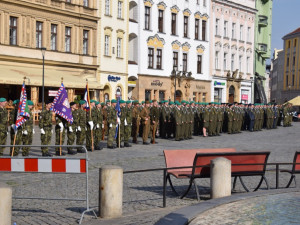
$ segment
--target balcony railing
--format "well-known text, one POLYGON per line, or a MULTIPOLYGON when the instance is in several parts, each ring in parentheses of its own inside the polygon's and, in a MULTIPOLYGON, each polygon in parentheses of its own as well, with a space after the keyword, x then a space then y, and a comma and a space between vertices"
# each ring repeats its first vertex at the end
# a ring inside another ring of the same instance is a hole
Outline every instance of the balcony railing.
POLYGON ((268 26, 268 17, 263 15, 259 15, 259 21, 258 22, 259 26, 264 27, 268 26))
POLYGON ((267 54, 268 48, 267 44, 259 43, 258 46, 258 50, 257 48, 258 53, 263 54, 267 54))

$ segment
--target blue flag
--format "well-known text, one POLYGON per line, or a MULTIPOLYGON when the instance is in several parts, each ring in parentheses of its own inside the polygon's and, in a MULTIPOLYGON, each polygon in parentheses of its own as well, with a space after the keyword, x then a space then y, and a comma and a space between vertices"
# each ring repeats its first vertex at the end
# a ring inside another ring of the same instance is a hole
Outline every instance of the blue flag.
MULTIPOLYGON (((117 112, 117 120, 120 121, 121 108, 120 107, 120 97, 118 97, 117 100, 117 104, 115 108, 115 109, 117 112)), ((116 128, 116 130, 115 139, 116 139, 118 134, 119 124, 118 124, 116 128)))
POLYGON ((68 122, 72 124, 73 122, 73 118, 72 113, 68 99, 68 96, 65 88, 63 84, 63 82, 52 104, 52 106, 50 110, 54 112, 56 114, 67 120, 68 122))

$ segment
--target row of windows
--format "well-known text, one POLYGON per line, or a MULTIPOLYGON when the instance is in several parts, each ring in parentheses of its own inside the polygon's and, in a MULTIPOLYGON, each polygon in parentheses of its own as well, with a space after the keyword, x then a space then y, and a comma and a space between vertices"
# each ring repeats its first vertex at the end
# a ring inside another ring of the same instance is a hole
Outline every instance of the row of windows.
MULTIPOLYGON (((144 29, 146 30, 150 30, 151 28, 151 7, 145 6, 145 20, 144 29)), ((158 31, 162 33, 164 33, 165 28, 164 27, 164 15, 165 11, 163 10, 158 10, 158 31)), ((171 34, 174 35, 178 35, 177 26, 177 19, 178 15, 175 13, 171 13, 171 34)), ((184 15, 183 20, 183 37, 189 38, 189 17, 184 15)), ((195 19, 195 38, 196 40, 200 40, 200 20, 196 18, 195 19)), ((202 31, 201 40, 206 41, 206 31, 207 21, 203 20, 202 21, 202 31)))
MULTIPOLYGON (((242 68, 243 60, 243 56, 239 55, 238 67, 236 67, 235 62, 236 55, 234 54, 232 54, 231 57, 231 71, 233 71, 238 68, 240 72, 243 72, 243 66, 242 68)), ((220 53, 221 52, 217 51, 215 53, 215 68, 216 70, 220 70, 220 53)), ((228 66, 229 66, 228 61, 228 53, 224 53, 223 58, 223 70, 225 71, 229 69, 228 66)), ((251 69, 250 64, 251 66, 250 58, 251 57, 247 56, 246 61, 246 71, 247 73, 251 73, 251 69)))
MULTIPOLYGON (((121 19, 122 17, 123 19, 123 3, 122 1, 118 1, 117 8, 118 6, 117 13, 117 18, 121 19)), ((111 0, 105 0, 105 15, 107 16, 111 16, 111 0)))
MULTIPOLYGON (((111 54, 110 55, 110 50, 111 36, 107 35, 105 35, 104 44, 104 55, 106 56, 110 56, 111 54)), ((117 58, 122 58, 122 40, 123 42, 122 38, 119 38, 118 36, 117 41, 117 58)))
MULTIPOLYGON (((223 37, 228 38, 230 37, 229 25, 228 21, 224 21, 223 30, 223 37)), ((236 23, 232 23, 231 26, 231 38, 233 39, 237 39, 237 28, 236 23)), ((220 25, 220 19, 216 19, 215 28, 215 35, 221 36, 220 25)), ((240 25, 239 30, 239 40, 244 41, 244 26, 242 25, 240 25)), ((247 27, 247 36, 246 38, 247 42, 251 42, 251 27, 247 27)))
MULTIPOLYGON (((18 45, 18 18, 16 17, 10 17, 10 45, 18 45)), ((51 24, 50 43, 50 50, 57 51, 58 33, 57 24, 51 24)), ((44 25, 43 22, 37 21, 36 24, 36 48, 42 48, 43 46, 43 29, 44 25)), ((71 52, 72 31, 72 27, 65 26, 65 52, 71 52)), ((83 30, 83 47, 82 51, 84 55, 88 55, 89 34, 89 30, 83 30)))
MULTIPOLYGON (((154 68, 158 69, 162 69, 162 49, 157 49, 156 52, 156 56, 155 58, 154 48, 148 48, 148 68, 150 69, 154 69, 154 68)), ((183 72, 187 72, 188 70, 188 53, 183 53, 182 56, 182 70, 183 72)), ((177 72, 178 70, 179 52, 173 52, 173 67, 177 72)), ((200 74, 202 73, 202 55, 197 55, 197 73, 200 74)))

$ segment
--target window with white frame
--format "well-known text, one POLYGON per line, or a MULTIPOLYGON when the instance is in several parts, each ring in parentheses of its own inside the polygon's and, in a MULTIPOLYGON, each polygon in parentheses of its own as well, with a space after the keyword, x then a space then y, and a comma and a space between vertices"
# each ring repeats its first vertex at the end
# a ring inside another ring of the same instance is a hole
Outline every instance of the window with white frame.
POLYGON ((231 57, 231 71, 234 71, 235 69, 235 54, 232 54, 231 57))
POLYGON ((215 54, 215 69, 219 69, 219 51, 216 51, 215 54))
POLYGON ((232 23, 232 39, 236 39, 236 23, 232 23))
POLYGON ((162 49, 157 49, 157 55, 156 59, 157 57, 156 64, 156 68, 158 69, 162 69, 162 49))
POLYGON ((215 31, 215 35, 219 35, 219 21, 221 20, 217 19, 216 18, 215 31))
POLYGON ((110 0, 105 0, 105 15, 110 15, 110 0))
POLYGON ((239 56, 239 71, 242 72, 242 63, 243 57, 241 56, 239 56))
POLYGON ((144 26, 145 30, 150 30, 150 18, 151 20, 150 16, 151 8, 147 6, 145 6, 145 28, 144 26))
POLYGON ((122 38, 117 38, 117 57, 120 58, 122 57, 122 38))
POLYGON ((227 68, 227 53, 224 53, 223 66, 223 67, 224 72, 227 68))
POLYGON ((203 0, 203 6, 206 7, 207 3, 206 5, 206 0, 203 0))
POLYGON ((89 0, 83 0, 83 6, 85 7, 89 7, 89 0))
POLYGON ((83 30, 83 53, 84 55, 88 55, 88 51, 89 39, 89 31, 87 30, 83 30))
POLYGON ((243 32, 244 28, 243 25, 240 25, 240 40, 244 41, 243 40, 243 35, 244 37, 243 32))
POLYGON ((65 27, 65 51, 67 52, 71 52, 71 27, 65 27))
POLYGON ((118 18, 123 18, 122 12, 123 10, 122 11, 123 3, 122 1, 118 1, 118 18))
POLYGON ((57 25, 55 24, 51 24, 51 50, 57 50, 57 25))
POLYGON ((105 44, 104 49, 104 55, 109 56, 109 50, 110 36, 109 35, 105 35, 105 39, 104 44, 105 44))
POLYGON ((43 23, 38 21, 36 23, 36 48, 42 48, 42 33, 43 23))
POLYGON ((247 42, 250 42, 251 40, 251 27, 248 27, 247 30, 247 42))
POLYGON ((17 20, 19 18, 14 17, 10 17, 10 25, 9 23, 10 29, 10 45, 17 45, 17 29, 18 31, 17 20))
POLYGON ((228 37, 228 31, 227 33, 228 29, 228 22, 226 21, 224 21, 224 37, 228 37))
POLYGON ((183 53, 183 59, 182 57, 183 63, 183 72, 187 72, 188 68, 188 54, 187 53, 183 53))

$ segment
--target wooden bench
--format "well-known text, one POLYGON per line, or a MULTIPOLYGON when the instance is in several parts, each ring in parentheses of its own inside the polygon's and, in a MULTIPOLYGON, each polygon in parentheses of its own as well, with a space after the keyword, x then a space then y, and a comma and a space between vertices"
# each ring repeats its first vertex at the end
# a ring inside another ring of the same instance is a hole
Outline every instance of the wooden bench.
MULTIPOLYGON (((235 186, 236 178, 239 177, 242 185, 246 191, 249 191, 245 185, 241 177, 246 176, 261 176, 259 183, 254 191, 257 191, 260 187, 263 181, 265 181, 268 189, 269 189, 269 185, 267 180, 265 176, 266 165, 270 152, 227 152, 223 153, 197 153, 194 160, 193 164, 192 173, 190 174, 186 174, 190 179, 189 185, 186 191, 181 197, 182 198, 186 196, 190 190, 194 180, 198 178, 210 178, 210 167, 196 167, 199 166, 209 166, 211 161, 216 158, 222 157, 226 158, 231 161, 232 166, 231 171, 232 175, 235 179, 233 187, 235 186), (261 165, 246 165, 248 164, 263 164, 261 165), (233 165, 235 164, 241 164, 239 165, 233 165)), ((183 174, 178 174, 178 176, 185 175, 183 174)))
POLYGON ((295 174, 300 174, 300 165, 296 165, 295 163, 300 163, 300 152, 296 151, 294 156, 293 163, 294 163, 291 170, 280 170, 280 172, 284 172, 292 174, 291 175, 291 177, 286 187, 286 189, 287 187, 288 189, 292 182, 294 180, 296 186, 296 183, 295 174))
MULTIPOLYGON (((195 157, 197 153, 208 153, 229 152, 236 152, 236 148, 217 148, 215 149, 191 149, 169 150, 164 150, 164 154, 165 158, 166 168, 181 167, 192 167, 195 157)), ((171 180, 171 176, 173 176, 178 179, 187 179, 192 172, 192 168, 185 168, 181 169, 173 169, 167 170, 167 174, 166 178, 169 183, 172 190, 174 192, 178 195, 179 195, 177 191, 175 189, 173 185, 171 180)), ((197 195, 198 197, 198 191, 196 183, 194 183, 195 187, 196 187, 197 195)))

